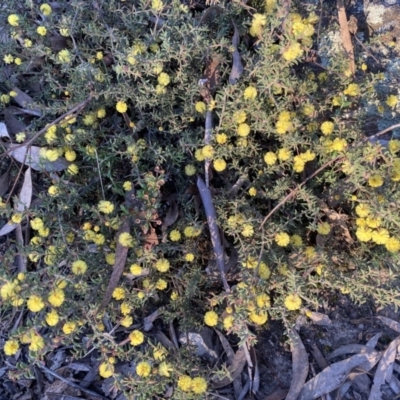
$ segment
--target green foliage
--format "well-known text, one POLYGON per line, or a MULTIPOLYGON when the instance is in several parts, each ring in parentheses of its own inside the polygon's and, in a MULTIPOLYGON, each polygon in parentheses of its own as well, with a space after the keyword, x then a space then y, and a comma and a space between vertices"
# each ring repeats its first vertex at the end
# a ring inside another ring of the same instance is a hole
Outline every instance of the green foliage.
MULTIPOLYGON (((257 330, 270 318, 292 322, 302 307, 318 308, 329 293, 339 290, 360 303, 371 297, 380 305, 400 304, 397 292, 400 242, 399 193, 400 170, 399 141, 392 140, 387 147, 363 140, 361 107, 376 97, 374 87, 383 77, 363 70, 350 74, 345 56, 332 58, 325 71, 305 59, 314 45, 317 15, 309 9, 293 11, 282 26, 280 16, 284 13, 269 0, 252 16, 236 2, 226 1, 206 11, 191 9, 180 1, 110 1, 95 9, 92 2, 60 1, 47 17, 38 5, 9 3, 0 12, 8 36, 1 51, 5 71, 0 78, 1 100, 5 107, 16 104, 8 94, 15 86, 31 95, 44 117, 28 117, 25 140, 83 101, 86 106, 49 129, 34 142, 47 162, 66 158, 69 168, 58 173, 33 172, 37 202, 20 216, 5 199, 0 203, 5 221, 12 219, 30 232, 31 237, 17 252, 29 260, 26 272, 18 274, 14 265, 15 247, 8 247, 1 272, 2 319, 11 318, 14 309, 31 311, 9 338, 28 347, 31 363, 44 361, 46 354, 61 345, 71 345, 77 358, 96 351, 102 376, 115 376, 115 387, 127 393, 141 393, 140 398, 161 397, 172 384, 175 400, 205 397, 201 381, 184 381, 184 376, 205 378, 210 388, 212 378, 226 373, 213 370, 194 354, 189 344, 156 353, 157 340, 154 331, 146 332, 143 342, 134 345, 130 332, 143 331, 144 318, 157 310, 156 330, 163 330, 173 322, 182 332, 207 325, 223 329, 241 342, 255 343, 257 330), (224 292, 217 269, 205 214, 200 206, 194 173, 210 175, 218 221, 226 242, 226 262, 232 267, 227 273, 232 292, 224 292), (124 245, 129 248, 124 273, 104 313, 98 313, 116 258, 120 227, 128 220, 132 227, 124 245), (234 20, 241 39, 239 50, 245 71, 236 85, 228 84, 232 61, 234 20), (204 141, 205 119, 211 110, 214 124, 211 144, 204 141), (128 377, 118 372, 117 364, 134 360, 128 377), (198 85, 201 78, 215 79, 215 95, 208 85, 198 85), (218 65, 216 78, 206 70, 218 65), (210 172, 204 171, 211 160, 210 172)), ((31 364, 20 364, 14 375, 32 376, 31 364)), ((395 96, 381 100, 380 107, 396 109, 395 96)), ((7 171, 10 157, 2 157, 1 172, 7 171)), ((5 352, 13 355, 11 341, 5 352)), ((15 177, 18 170, 14 162, 11 168, 15 177)), ((19 132, 11 132, 14 142, 19 132)))

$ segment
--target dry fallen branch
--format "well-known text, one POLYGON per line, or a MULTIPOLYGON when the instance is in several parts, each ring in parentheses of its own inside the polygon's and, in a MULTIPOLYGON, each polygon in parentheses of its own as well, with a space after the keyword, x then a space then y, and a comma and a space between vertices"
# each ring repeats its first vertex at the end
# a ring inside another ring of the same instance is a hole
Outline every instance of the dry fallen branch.
POLYGON ((240 78, 243 73, 244 68, 242 63, 240 54, 238 50, 238 46, 240 42, 239 32, 236 25, 234 21, 232 19, 232 23, 234 27, 234 34, 232 38, 232 46, 234 50, 232 53, 232 68, 229 77, 229 83, 232 84, 236 84, 237 82, 240 78))
POLYGON ((217 220, 216 211, 213 203, 210 189, 206 186, 204 182, 199 175, 197 181, 197 185, 205 210, 208 224, 210 232, 211 239, 217 263, 220 273, 222 282, 224 286, 225 292, 230 292, 230 288, 227 282, 225 273, 224 252, 219 231, 217 224, 217 220))
POLYGON ((346 13, 344 5, 343 0, 337 0, 338 16, 340 27, 340 33, 344 48, 349 58, 349 68, 352 74, 354 74, 356 69, 354 56, 354 52, 348 25, 346 13))
MULTIPOLYGON (((102 301, 97 312, 101 312, 107 305, 111 299, 113 291, 117 286, 125 266, 129 248, 120 244, 117 239, 116 255, 112 273, 105 293, 102 301)), ((117 238, 122 233, 129 232, 130 226, 128 222, 125 222, 119 230, 117 234, 117 238)))

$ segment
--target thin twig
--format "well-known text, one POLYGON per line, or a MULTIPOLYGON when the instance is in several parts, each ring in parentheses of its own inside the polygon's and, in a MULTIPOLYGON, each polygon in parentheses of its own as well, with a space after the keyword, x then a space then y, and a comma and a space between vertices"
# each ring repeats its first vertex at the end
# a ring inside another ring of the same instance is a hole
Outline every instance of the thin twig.
MULTIPOLYGON (((206 112, 205 125, 205 134, 204 139, 205 145, 210 145, 211 143, 211 138, 213 126, 213 116, 212 111, 208 111, 206 112)), ((206 158, 205 161, 205 177, 207 189, 209 186, 209 169, 211 162, 210 158, 206 158)))
POLYGON ((53 376, 62 381, 66 383, 70 386, 80 390, 92 396, 98 397, 102 399, 107 400, 107 398, 97 393, 83 387, 63 377, 57 373, 48 368, 39 362, 37 365, 43 370, 53 376))
POLYGON ((217 223, 216 211, 213 203, 210 189, 206 185, 200 176, 198 176, 197 181, 197 185, 204 207, 206 214, 212 243, 218 267, 220 272, 221 278, 224 288, 227 293, 230 293, 230 288, 227 282, 225 273, 224 252, 217 223))
POLYGON ((105 200, 105 195, 104 188, 103 186, 101 173, 99 161, 97 151, 95 148, 96 159, 98 171, 100 183, 101 184, 101 188, 102 192, 103 200, 105 200))

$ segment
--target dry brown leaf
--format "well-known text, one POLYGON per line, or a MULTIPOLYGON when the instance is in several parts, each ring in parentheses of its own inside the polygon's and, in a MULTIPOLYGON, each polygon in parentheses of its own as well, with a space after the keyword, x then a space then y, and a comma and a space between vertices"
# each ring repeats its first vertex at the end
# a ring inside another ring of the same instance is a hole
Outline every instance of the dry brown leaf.
POLYGON ((357 367, 368 362, 373 366, 378 362, 381 356, 380 352, 373 351, 372 353, 366 354, 357 354, 345 360, 332 364, 306 383, 303 388, 297 400, 309 400, 316 399, 335 390, 343 384, 352 370, 357 367))
POLYGON ((389 318, 382 316, 378 316, 377 318, 390 328, 395 331, 399 333, 400 333, 400 323, 397 322, 389 318))
POLYGON ((308 355, 306 351, 303 343, 300 337, 295 329, 291 329, 289 332, 289 338, 291 339, 292 355, 292 380, 290 386, 289 391, 287 395, 286 400, 296 400, 298 397, 306 381, 309 369, 308 355))
POLYGON ((246 359, 245 352, 241 347, 235 354, 232 364, 228 368, 232 378, 226 377, 221 380, 210 383, 210 389, 216 389, 221 388, 228 385, 240 375, 246 363, 246 359))
POLYGON ((380 360, 376 371, 374 376, 374 380, 368 399, 371 400, 381 400, 382 396, 381 390, 381 386, 386 382, 390 382, 392 377, 393 371, 393 364, 395 360, 398 345, 400 344, 400 337, 398 337, 394 340, 393 340, 383 354, 380 360))
POLYGON ((159 240, 155 229, 151 225, 150 228, 148 232, 144 235, 143 245, 143 249, 146 250, 150 250, 155 246, 159 244, 159 240))
POLYGON ((340 27, 340 33, 343 45, 349 59, 349 70, 354 74, 356 69, 354 57, 354 52, 348 25, 346 13, 343 0, 337 0, 338 16, 340 27))

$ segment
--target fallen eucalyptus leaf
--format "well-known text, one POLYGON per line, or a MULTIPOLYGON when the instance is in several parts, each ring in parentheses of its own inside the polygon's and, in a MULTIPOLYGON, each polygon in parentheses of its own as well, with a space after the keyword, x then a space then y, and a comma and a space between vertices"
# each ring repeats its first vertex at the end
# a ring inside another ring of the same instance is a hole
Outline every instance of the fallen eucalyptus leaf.
POLYGON ((314 324, 321 326, 326 326, 331 325, 332 322, 331 321, 329 317, 325 314, 317 312, 315 312, 307 310, 306 314, 308 318, 309 318, 312 320, 314 324))
POLYGON ((364 354, 357 354, 345 360, 332 364, 306 383, 303 388, 297 400, 312 400, 331 392, 341 386, 346 380, 350 372, 357 367, 368 361, 372 364, 377 363, 381 355, 380 352, 374 351, 373 352, 364 354))
POLYGON ((4 110, 4 116, 7 127, 10 134, 15 135, 26 130, 27 129, 27 125, 15 117, 14 113, 11 111, 11 107, 9 107, 4 110))
POLYGON ((382 335, 382 332, 380 332, 376 334, 370 339, 368 341, 366 344, 367 347, 374 349, 376 346, 378 341, 382 335))
POLYGON ((17 95, 13 97, 13 100, 17 102, 21 107, 30 109, 31 113, 35 113, 33 115, 40 117, 42 114, 40 110, 38 108, 30 107, 30 105, 34 106, 34 102, 32 98, 17 87, 13 87, 12 90, 17 93, 17 95))
POLYGON ((289 392, 287 395, 286 400, 296 400, 298 397, 306 381, 309 369, 308 355, 306 351, 303 343, 300 337, 295 329, 291 329, 289 332, 289 338, 291 339, 292 355, 292 380, 290 385, 289 392))
POLYGON ((382 316, 378 316, 377 318, 393 330, 399 333, 400 333, 400 323, 397 322, 392 319, 382 316))
POLYGON ((210 383, 210 389, 216 389, 224 387, 228 385, 240 375, 246 363, 246 358, 244 349, 241 347, 235 354, 234 359, 231 366, 228 367, 231 377, 232 378, 226 377, 221 380, 210 383))
POLYGON ((18 203, 16 206, 16 210, 22 212, 30 207, 32 198, 32 183, 31 168, 28 168, 25 173, 24 179, 20 193, 18 201, 18 203))
POLYGON ((5 137, 10 139, 10 138, 7 128, 6 124, 4 122, 0 122, 0 138, 5 137))
POLYGON ((348 344, 350 345, 345 345, 335 350, 325 358, 329 359, 327 360, 332 360, 332 359, 343 355, 356 353, 361 354, 365 353, 368 354, 374 351, 374 350, 364 345, 356 344, 348 344))
POLYGON ((1 177, 0 175, 0 197, 4 196, 4 194, 8 192, 9 187, 10 169, 9 170, 5 172, 1 177))
POLYGON ((377 369, 375 373, 374 380, 368 399, 371 400, 379 400, 382 398, 381 387, 385 382, 390 382, 393 372, 393 364, 395 360, 398 345, 400 344, 400 337, 393 340, 383 354, 379 362, 377 369))
POLYGON ((12 148, 17 147, 16 149, 11 151, 10 155, 17 161, 26 165, 37 171, 48 171, 46 172, 62 171, 68 167, 70 163, 66 159, 62 157, 53 162, 48 161, 44 161, 40 156, 40 147, 34 146, 23 146, 19 147, 19 145, 12 144, 8 147, 12 148), (25 158, 26 151, 28 153, 25 158))
POLYGON ((160 315, 159 313, 159 309, 153 312, 153 313, 146 317, 145 317, 143 322, 144 324, 144 328, 143 328, 146 332, 152 329, 153 325, 153 323, 158 316, 160 315))

